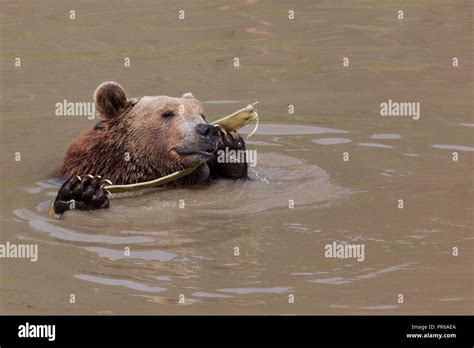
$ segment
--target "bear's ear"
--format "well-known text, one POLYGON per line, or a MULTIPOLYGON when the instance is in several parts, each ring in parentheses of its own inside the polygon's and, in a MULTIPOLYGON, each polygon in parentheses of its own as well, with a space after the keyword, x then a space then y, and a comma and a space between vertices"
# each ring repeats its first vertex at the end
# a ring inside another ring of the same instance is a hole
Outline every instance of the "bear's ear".
POLYGON ((98 86, 94 93, 94 98, 96 110, 100 117, 107 119, 111 119, 119 115, 119 114, 126 105, 127 104, 127 100, 125 92, 122 86, 115 82, 105 82, 98 86))
POLYGON ((182 98, 189 98, 194 99, 194 97, 192 93, 190 92, 188 92, 184 94, 183 93, 182 98))

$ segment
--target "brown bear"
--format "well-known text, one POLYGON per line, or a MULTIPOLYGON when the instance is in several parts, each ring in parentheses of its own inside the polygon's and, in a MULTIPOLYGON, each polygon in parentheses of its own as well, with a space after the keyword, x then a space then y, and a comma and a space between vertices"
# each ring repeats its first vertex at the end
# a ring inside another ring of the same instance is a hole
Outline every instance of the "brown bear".
POLYGON ((62 166, 58 171, 67 179, 59 191, 54 204, 55 213, 60 214, 69 209, 83 209, 88 210, 108 207, 109 201, 103 187, 107 182, 115 184, 131 184, 156 179, 179 170, 199 166, 193 173, 176 181, 174 185, 201 184, 220 177, 238 179, 247 177, 247 163, 217 163, 216 152, 220 150, 245 150, 245 142, 236 132, 229 133, 220 128, 207 123, 202 104, 190 93, 186 93, 180 99, 166 96, 147 96, 139 98, 127 99, 125 91, 117 82, 105 82, 98 86, 94 94, 96 112, 100 120, 93 128, 85 131, 68 146, 62 166))

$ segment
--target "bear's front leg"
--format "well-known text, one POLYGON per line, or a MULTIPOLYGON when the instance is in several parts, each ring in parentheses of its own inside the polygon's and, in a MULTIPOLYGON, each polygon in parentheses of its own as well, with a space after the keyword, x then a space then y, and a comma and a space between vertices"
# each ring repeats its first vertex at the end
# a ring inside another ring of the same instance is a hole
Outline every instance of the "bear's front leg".
POLYGON ((228 132, 217 126, 219 134, 219 139, 215 158, 209 161, 208 164, 211 171, 211 175, 214 179, 219 177, 226 178, 235 179, 248 178, 247 174, 248 166, 246 158, 246 150, 245 143, 241 136, 236 132, 228 132))
POLYGON ((68 210, 88 210, 109 208, 109 201, 107 194, 103 188, 107 182, 111 184, 108 180, 101 181, 101 176, 86 175, 83 180, 78 176, 64 183, 59 190, 53 205, 54 213, 57 215, 61 215, 68 210))

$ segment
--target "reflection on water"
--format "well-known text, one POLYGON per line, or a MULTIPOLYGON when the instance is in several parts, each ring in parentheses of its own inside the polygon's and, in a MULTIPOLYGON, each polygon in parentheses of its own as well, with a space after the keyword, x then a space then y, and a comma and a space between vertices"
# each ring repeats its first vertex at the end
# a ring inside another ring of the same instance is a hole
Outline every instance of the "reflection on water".
POLYGON ((284 146, 281 144, 275 143, 263 141, 247 140, 246 143, 248 145, 269 146, 284 146))
POLYGON ((177 257, 177 255, 169 252, 157 250, 137 251, 133 250, 129 255, 125 254, 124 250, 117 250, 95 247, 89 247, 84 249, 98 254, 102 257, 104 257, 114 261, 121 259, 136 259, 153 260, 157 260, 163 262, 169 261, 177 257))
POLYGON ((351 140, 347 138, 320 138, 322 139, 317 139, 313 140, 313 142, 321 145, 330 145, 347 143, 351 142, 351 140))
POLYGON ((331 284, 338 285, 347 284, 351 282, 348 280, 344 280, 344 278, 339 277, 336 277, 332 278, 323 278, 312 280, 309 281, 313 283, 326 284, 331 284))
POLYGON ((151 286, 137 282, 128 280, 108 278, 101 277, 88 275, 79 274, 75 276, 76 278, 87 281, 96 283, 98 284, 102 284, 114 286, 121 286, 126 287, 130 289, 147 292, 154 292, 159 293, 167 290, 166 288, 151 286))
POLYGON ((366 273, 368 274, 360 275, 356 276, 357 279, 366 279, 373 278, 381 274, 383 274, 400 270, 402 270, 410 265, 408 264, 401 264, 403 265, 398 265, 385 268, 378 271, 372 272, 366 273))
MULTIPOLYGON (((282 124, 270 124, 260 123, 257 131, 259 135, 305 135, 314 134, 337 133, 349 133, 348 131, 344 130, 330 128, 309 126, 298 125, 282 124)), ((255 125, 247 125, 238 132, 246 134, 250 133, 253 129, 255 125)))
MULTIPOLYGON (((42 214, 33 213, 24 209, 16 209, 13 213, 18 217, 24 220, 27 220, 31 227, 38 231, 47 233, 52 237, 63 240, 79 242, 95 242, 111 244, 124 244, 143 243, 152 241, 152 239, 145 237, 132 237, 110 236, 95 234, 87 234, 79 233, 69 229, 57 226, 55 221, 49 219, 45 211, 41 212, 42 214)), ((48 206, 52 203, 49 201, 48 206)))
POLYGON ((218 291, 231 293, 238 294, 246 294, 265 293, 275 293, 277 294, 282 293, 286 293, 291 290, 288 288, 275 287, 273 288, 238 288, 222 289, 218 289, 218 291))
POLYGON ((194 292, 193 291, 192 296, 196 297, 213 298, 232 298, 232 296, 227 295, 219 294, 204 292, 194 292))
POLYGON ((432 145, 433 148, 444 149, 459 151, 474 151, 474 147, 457 145, 432 145))
POLYGON ((366 147, 385 148, 393 148, 392 146, 384 144, 374 143, 360 143, 356 144, 359 146, 366 147))
MULTIPOLYGON (((403 264, 387 267, 378 271, 373 271, 360 275, 356 275, 349 277, 328 277, 313 279, 308 282, 324 284, 341 285, 350 283, 353 281, 357 281, 363 279, 370 279, 388 273, 402 270, 406 269, 411 264, 403 264)), ((314 275, 312 274, 302 274, 305 275, 314 275)), ((322 274, 328 274, 326 273, 319 273, 322 274)), ((361 271, 366 271, 365 269, 361 271)))
POLYGON ((397 306, 391 305, 383 305, 379 306, 366 306, 360 307, 361 309, 372 310, 385 310, 390 309, 397 308, 397 306))

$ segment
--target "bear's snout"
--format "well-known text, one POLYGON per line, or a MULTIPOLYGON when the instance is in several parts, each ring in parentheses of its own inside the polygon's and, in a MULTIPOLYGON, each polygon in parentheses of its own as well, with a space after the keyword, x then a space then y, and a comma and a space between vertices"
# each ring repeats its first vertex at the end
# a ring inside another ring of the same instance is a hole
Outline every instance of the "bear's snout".
POLYGON ((216 144, 218 140, 218 132, 216 127, 212 125, 206 124, 197 124, 195 128, 196 133, 203 138, 208 143, 212 144, 216 144))

